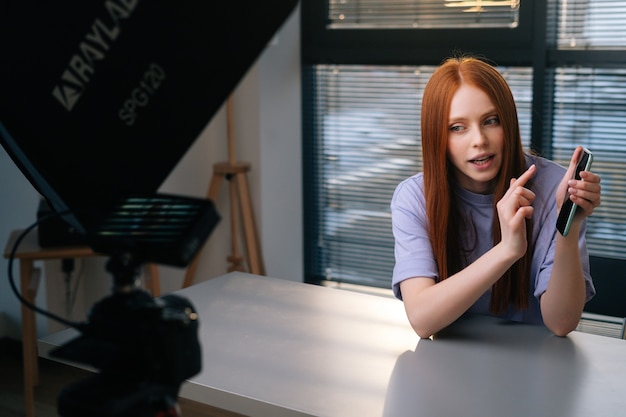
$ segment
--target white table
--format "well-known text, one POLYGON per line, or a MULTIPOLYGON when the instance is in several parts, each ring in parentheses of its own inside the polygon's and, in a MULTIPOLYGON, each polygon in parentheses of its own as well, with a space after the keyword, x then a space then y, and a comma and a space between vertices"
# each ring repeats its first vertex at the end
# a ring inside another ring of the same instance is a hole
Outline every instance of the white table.
POLYGON ((385 417, 424 416, 495 416, 520 417, 525 416, 568 417, 619 416, 626 415, 626 341, 618 339, 577 332, 573 332, 563 338, 555 336, 542 326, 515 324, 484 316, 477 316, 458 321, 444 334, 433 340, 420 340, 415 349, 404 353, 398 358, 385 398, 385 417))
POLYGON ((475 317, 460 321, 433 340, 419 340, 409 325, 401 302, 393 299, 236 272, 175 292, 190 299, 199 313, 204 369, 182 386, 181 396, 233 412, 251 416, 399 417, 406 416, 613 416, 626 414, 626 341, 576 332, 563 339, 555 336, 541 326, 512 324, 486 317, 475 317))
POLYGON ((419 339, 408 324, 402 303, 394 299, 266 277, 234 272, 176 292, 190 299, 198 311, 203 353, 203 371, 182 387, 180 396, 246 415, 275 417, 288 416, 382 416, 386 390, 395 362, 401 353, 413 349, 419 339))

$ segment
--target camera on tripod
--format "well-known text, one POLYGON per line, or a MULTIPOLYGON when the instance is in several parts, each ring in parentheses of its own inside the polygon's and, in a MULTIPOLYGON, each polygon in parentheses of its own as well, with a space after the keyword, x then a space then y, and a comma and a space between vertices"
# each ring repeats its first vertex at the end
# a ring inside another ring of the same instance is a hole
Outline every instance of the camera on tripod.
POLYGON ((160 415, 174 416, 180 386, 187 379, 201 371, 201 347, 197 336, 198 320, 193 307, 186 299, 172 295, 154 299, 144 290, 133 289, 127 292, 117 292, 95 305, 81 336, 52 352, 53 356, 86 364, 99 369, 98 373, 63 389, 58 397, 58 413, 64 417, 94 416, 149 417, 160 415), (158 414, 169 410, 169 414, 158 414))
POLYGON ((96 304, 90 316, 90 321, 84 328, 81 336, 52 352, 52 356, 89 365, 98 369, 99 373, 64 388, 58 398, 58 413, 64 417, 82 417, 87 415, 97 417, 151 417, 159 415, 176 416, 177 399, 181 383, 201 371, 201 347, 197 336, 198 320, 193 307, 185 298, 169 295, 154 299, 144 290, 134 289, 128 292, 115 293, 96 304))
POLYGON ((156 298, 138 287, 138 276, 143 262, 164 261, 173 265, 187 265, 219 220, 211 201, 175 196, 158 195, 147 198, 132 197, 121 202, 87 238, 97 252, 110 254, 106 270, 113 275, 113 292, 92 307, 86 323, 78 325, 80 336, 51 352, 52 356, 88 365, 97 369, 98 373, 63 389, 59 396, 58 411, 61 417, 129 417, 178 416, 177 399, 181 384, 201 371, 201 349, 198 337, 198 316, 192 304, 185 298, 172 294, 156 298))

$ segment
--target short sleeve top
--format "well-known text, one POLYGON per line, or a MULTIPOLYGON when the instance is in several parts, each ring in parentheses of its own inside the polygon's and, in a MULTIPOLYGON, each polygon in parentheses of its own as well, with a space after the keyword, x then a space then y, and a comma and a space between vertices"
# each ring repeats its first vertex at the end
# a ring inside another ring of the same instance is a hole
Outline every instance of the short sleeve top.
MULTIPOLYGON (((392 279, 392 288, 395 296, 401 300, 400 282, 408 278, 421 277, 438 280, 439 276, 428 234, 428 224, 424 192, 423 174, 419 173, 402 181, 396 188, 391 201, 392 225, 395 242, 395 262, 392 279)), ((542 323, 539 301, 542 294, 546 291, 553 265, 557 231, 555 226, 558 215, 555 198, 556 190, 566 171, 563 167, 545 158, 527 155, 526 159, 527 167, 534 163, 537 168, 533 181, 532 189, 536 196, 533 217, 532 246, 533 252, 530 275, 530 291, 529 308, 523 311, 515 311, 513 306, 502 316, 512 320, 533 323, 542 323)), ((494 196, 472 193, 458 186, 454 191, 465 219, 472 222, 473 228, 464 228, 467 233, 471 230, 475 230, 475 243, 470 250, 464 267, 473 262, 493 247, 494 196)), ((591 299, 596 293, 589 270, 589 259, 585 237, 586 219, 580 227, 579 246, 587 292, 586 299, 591 299)), ((490 291, 486 291, 468 311, 472 313, 489 314, 490 291)))

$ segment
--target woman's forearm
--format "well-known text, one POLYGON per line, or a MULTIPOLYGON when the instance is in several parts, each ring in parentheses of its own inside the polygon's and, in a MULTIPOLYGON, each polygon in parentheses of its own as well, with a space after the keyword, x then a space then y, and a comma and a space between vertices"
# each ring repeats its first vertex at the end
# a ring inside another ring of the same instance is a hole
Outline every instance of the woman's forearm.
POLYGON ((402 282, 401 287, 405 308, 410 322, 413 328, 420 337, 427 338, 441 330, 456 320, 470 308, 511 266, 518 259, 509 255, 503 245, 498 244, 474 262, 461 271, 438 283, 426 278, 409 279, 402 282))
POLYGON ((586 288, 578 244, 579 225, 571 229, 567 237, 557 236, 553 268, 548 286, 540 301, 542 317, 546 326, 554 333, 559 336, 564 336, 576 328, 581 316, 586 299, 586 288))

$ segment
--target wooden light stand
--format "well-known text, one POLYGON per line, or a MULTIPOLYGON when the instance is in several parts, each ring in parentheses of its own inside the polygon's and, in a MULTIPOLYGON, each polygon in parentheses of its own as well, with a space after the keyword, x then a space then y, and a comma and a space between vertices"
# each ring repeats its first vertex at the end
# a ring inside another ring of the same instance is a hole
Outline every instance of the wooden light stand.
MULTIPOLYGON (((244 258, 240 253, 239 244, 239 216, 243 225, 243 233, 245 244, 246 262, 250 273, 260 275, 266 275, 252 209, 252 203, 246 175, 250 168, 250 164, 245 162, 237 162, 235 155, 235 150, 232 95, 227 99, 227 120, 229 161, 217 163, 213 165, 213 174, 206 197, 216 203, 223 180, 229 181, 231 240, 231 254, 226 258, 229 263, 228 272, 237 271, 246 271, 243 264, 244 258)), ((183 288, 192 285, 200 254, 199 252, 188 267, 184 279, 183 288)))

